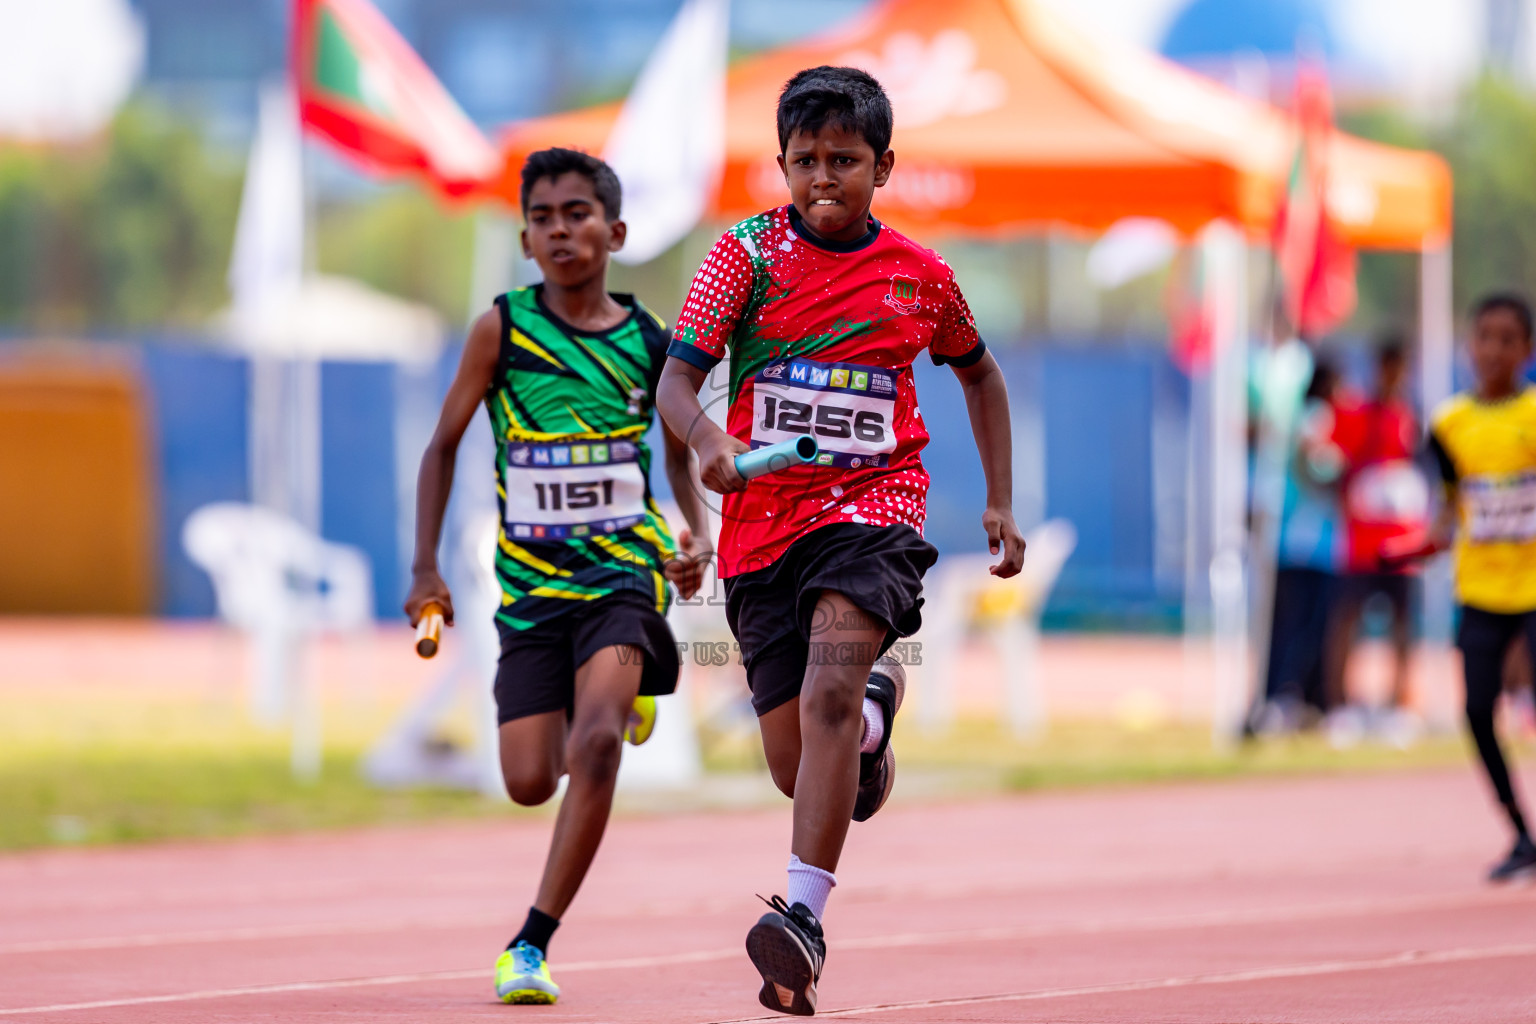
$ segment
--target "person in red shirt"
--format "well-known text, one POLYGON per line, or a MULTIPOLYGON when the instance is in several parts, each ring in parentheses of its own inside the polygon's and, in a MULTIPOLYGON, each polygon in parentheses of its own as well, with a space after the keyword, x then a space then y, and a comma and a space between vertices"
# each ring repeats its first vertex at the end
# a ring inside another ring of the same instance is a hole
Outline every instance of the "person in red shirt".
POLYGON ((949 266, 935 253, 893 231, 869 213, 873 194, 893 173, 891 104, 876 79, 853 68, 819 67, 800 72, 787 83, 778 105, 779 160, 793 203, 743 221, 720 238, 693 279, 658 388, 657 407, 666 423, 698 452, 703 485, 724 495, 718 566, 726 588, 728 621, 740 645, 770 771, 778 787, 795 801, 787 899, 777 897, 747 936, 748 953, 764 979, 759 1001, 780 1013, 813 1014, 825 949, 821 920, 850 820, 865 820, 882 806, 895 780, 889 732, 905 686, 901 665, 881 654, 919 627, 922 577, 938 555, 921 534, 928 481, 919 456, 929 436, 917 402, 911 362, 923 352, 954 369, 964 390, 988 491, 982 521, 1000 578, 1021 569, 1025 544, 1012 515, 1010 418, 1004 376, 983 343, 949 266), (815 436, 822 451, 815 463, 747 481, 734 468, 737 454, 803 434, 815 436), (697 392, 728 350, 731 359, 726 430, 704 414, 697 392))
POLYGON ((1328 644, 1327 686, 1334 705, 1344 705, 1347 664, 1365 605, 1379 594, 1391 607, 1394 666, 1391 700, 1395 724, 1389 723, 1389 730, 1402 741, 1411 737, 1411 697, 1408 672, 1413 614, 1419 581, 1416 567, 1383 567, 1383 551, 1426 533, 1430 501, 1427 482, 1414 461, 1419 444, 1419 428, 1414 412, 1403 396, 1407 372, 1407 347, 1399 337, 1389 336, 1378 350, 1376 391, 1371 398, 1342 404, 1337 413, 1335 440, 1348 462, 1341 490, 1346 530, 1345 573, 1328 644))

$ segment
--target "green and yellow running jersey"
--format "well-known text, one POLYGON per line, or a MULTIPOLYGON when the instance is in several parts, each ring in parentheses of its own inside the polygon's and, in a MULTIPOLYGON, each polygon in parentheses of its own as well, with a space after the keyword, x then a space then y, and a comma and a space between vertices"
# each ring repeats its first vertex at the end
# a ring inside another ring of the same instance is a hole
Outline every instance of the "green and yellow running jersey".
POLYGON ((651 453, 642 439, 652 421, 655 390, 668 347, 665 325, 630 295, 612 296, 632 314, 611 331, 585 332, 561 321, 542 302, 542 285, 512 291, 495 300, 501 319, 500 357, 486 403, 497 444, 496 467, 500 528, 495 566, 503 596, 498 620, 511 629, 525 630, 620 589, 638 591, 665 613, 669 594, 661 568, 674 553, 674 541, 648 487, 651 453))

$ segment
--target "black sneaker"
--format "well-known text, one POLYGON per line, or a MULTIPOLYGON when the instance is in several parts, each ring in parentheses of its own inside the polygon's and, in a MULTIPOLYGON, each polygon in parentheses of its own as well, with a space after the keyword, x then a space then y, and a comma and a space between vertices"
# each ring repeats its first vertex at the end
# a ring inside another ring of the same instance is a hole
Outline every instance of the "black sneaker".
POLYGON ((854 821, 866 821, 882 807, 894 786, 895 760, 890 744, 894 718, 902 703, 906 684, 904 670, 900 663, 887 656, 882 656, 874 665, 866 684, 866 698, 874 700, 882 710, 884 722, 884 736, 875 751, 860 754, 859 787, 852 815, 854 821))
POLYGON ((762 916, 748 933, 746 947, 750 959, 764 979, 759 999, 765 1007, 778 1012, 796 1015, 813 1015, 816 1007, 816 987, 825 959, 825 943, 821 924, 805 904, 787 905, 782 897, 774 896, 771 901, 765 900, 772 910, 762 916))
POLYGON ((1488 881, 1495 883, 1509 881, 1536 868, 1536 845, 1528 835, 1521 835, 1505 859, 1489 871, 1488 881))

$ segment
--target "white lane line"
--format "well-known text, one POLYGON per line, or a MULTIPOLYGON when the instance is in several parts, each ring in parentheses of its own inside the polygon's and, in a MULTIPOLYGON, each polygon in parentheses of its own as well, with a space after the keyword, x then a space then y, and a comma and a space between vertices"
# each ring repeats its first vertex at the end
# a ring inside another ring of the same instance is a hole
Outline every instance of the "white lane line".
MULTIPOLYGON (((489 984, 493 974, 489 967, 470 970, 455 970, 237 987, 170 994, 0 1009, 0 1016, 15 1016, 31 1014, 198 1001, 235 997, 336 990, 363 987, 480 979, 489 984)), ((740 948, 733 947, 677 955, 625 958, 601 961, 579 961, 560 965, 559 969, 562 974, 609 970, 672 966, 717 961, 742 955, 740 948)))
POLYGON ((428 929, 445 929, 486 927, 507 923, 506 915, 493 915, 365 922, 334 922, 306 924, 259 926, 200 931, 167 932, 120 936, 102 936, 20 942, 0 945, 0 955, 8 955, 137 948, 188 944, 203 945, 219 943, 358 934, 377 934, 428 929))
MULTIPOLYGON (((1536 894, 1513 894, 1506 890, 1392 899, 1350 901, 1231 911, 1226 910, 1140 918, 1101 918, 987 930, 985 934, 969 931, 955 934, 993 938, 1023 938, 1125 931, 1169 930, 1249 923, 1279 923, 1335 916, 1500 906, 1536 903, 1536 894)), ((504 914, 381 921, 260 926, 225 929, 30 941, 0 944, 0 956, 153 947, 173 945, 199 945, 325 936, 492 927, 506 922, 504 914)), ((850 948, 880 948, 862 943, 883 940, 856 940, 850 948)), ((725 902, 711 909, 726 910, 725 902)))
MULTIPOLYGON (((1339 974, 1494 959, 1536 956, 1536 943, 1483 948, 1463 948, 1431 952, 1409 951, 1378 959, 1275 966, 1219 973, 992 995, 879 1004, 818 1011, 817 1017, 847 1017, 912 1010, 1062 999, 1075 997, 1137 992, 1339 974)), ((747 1024, 760 1021, 782 1021, 781 1014, 712 1021, 707 1024, 747 1024)))
MULTIPOLYGON (((1276 966, 1221 973, 992 995, 871 1005, 823 1011, 817 1016, 836 1017, 946 1007, 1032 1001, 1303 977, 1502 958, 1536 956, 1536 943, 1483 948, 1464 948, 1432 952, 1408 951, 1379 959, 1276 966)), ((350 988, 489 978, 489 971, 483 969, 431 972, 204 990, 186 993, 0 1009, 0 1017, 187 1002, 247 996, 341 990, 350 988)), ((563 973, 708 962, 741 955, 735 947, 679 955, 568 963, 561 968, 563 973)), ((714 1021, 709 1024, 735 1024, 783 1018, 775 1015, 714 1021)))
POLYGON ((41 1013, 102 1009, 144 1005, 186 1002, 234 997, 316 991, 326 991, 376 985, 394 985, 430 981, 463 980, 476 977, 489 978, 489 971, 483 969, 476 971, 431 972, 348 979, 215 989, 184 993, 0 1009, 0 1016, 16 1016, 41 1013))
MULTIPOLYGON (((1226 912, 1124 921, 1089 921, 1077 925, 1001 927, 945 932, 896 933, 828 943, 831 952, 914 947, 936 943, 991 942, 1074 934, 1099 934, 1117 931, 1149 931, 1207 927, 1223 924, 1305 920, 1345 912, 1379 911, 1387 907, 1408 910, 1498 903, 1489 898, 1465 899, 1438 898, 1412 901, 1320 905, 1265 914, 1226 912)), ((489 968, 273 984, 16 1008, 0 1008, 0 1016, 7 1016, 190 1001, 438 981, 456 981, 490 977, 489 968)), ((560 965, 561 974, 674 966, 713 962, 741 957, 741 947, 735 946, 682 954, 570 962, 560 965)), ((1058 997, 1030 993, 962 999, 960 1003, 1001 1001, 1058 997)), ((1170 982, 1166 981, 1133 983, 1131 988, 1110 987, 1086 989, 1083 993, 1139 990, 1137 986, 1162 987, 1170 982)), ((1495 947, 1501 949, 1536 951, 1535 947, 1495 947)), ((890 1004, 893 1009, 929 1004, 890 1004)), ((1179 984, 1216 983, 1175 979, 1179 984)), ((1400 962, 1401 957, 1380 962, 1385 966, 1400 962)), ((1243 980, 1218 975, 1210 977, 1226 980, 1243 980)), ((1059 990, 1063 994, 1081 994, 1074 990, 1059 990)), ((856 1012, 885 1012, 877 1008, 856 1012)), ((1511 952, 1487 955, 1523 955, 1511 952)), ((740 1020, 776 1019, 765 1017, 740 1020)))

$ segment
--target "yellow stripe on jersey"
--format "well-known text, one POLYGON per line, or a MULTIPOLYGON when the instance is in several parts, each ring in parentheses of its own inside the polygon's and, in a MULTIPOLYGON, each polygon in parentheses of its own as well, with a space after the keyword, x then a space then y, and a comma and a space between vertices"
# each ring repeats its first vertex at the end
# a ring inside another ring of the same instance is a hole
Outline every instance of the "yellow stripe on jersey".
POLYGON ((664 576, 659 572, 652 570, 655 586, 656 602, 656 611, 664 615, 667 609, 667 588, 664 576))
POLYGON ((518 440, 514 435, 522 431, 522 426, 516 416, 510 404, 506 391, 504 389, 497 392, 509 423, 507 440, 518 440))
POLYGON ((525 334, 513 327, 510 339, 513 345, 523 349, 544 360, 560 370, 566 370, 567 367, 525 334))
POLYGON ((645 559, 625 548, 605 535, 599 534, 592 534, 588 539, 620 561, 644 565, 645 559))
POLYGON ((648 316, 652 319, 657 326, 659 330, 665 331, 667 326, 664 320, 643 303, 636 299, 636 305, 648 316))
POLYGON ((568 403, 564 404, 570 415, 585 433, 596 435, 598 432, 588 423, 568 403))
POLYGON ((502 531, 499 535, 499 545, 505 553, 521 562, 546 575, 567 577, 573 574, 568 570, 559 568, 508 539, 502 531))
POLYGON ((518 442, 552 442, 598 440, 620 440, 641 438, 645 433, 646 425, 634 425, 611 431, 552 432, 528 430, 517 427, 508 430, 504 440, 518 442))
POLYGON ((1456 395, 1438 407, 1432 419, 1432 433, 1455 469, 1454 487, 1459 521, 1455 549, 1457 599, 1463 604, 1489 612, 1511 614, 1536 610, 1536 388, 1527 387, 1521 394, 1500 402, 1483 402, 1466 393, 1456 395))
POLYGON ((651 544, 658 552, 662 560, 671 559, 675 554, 675 550, 669 540, 665 538, 647 523, 643 522, 632 527, 632 533, 651 544))
POLYGON ((588 601, 607 596, 603 593, 581 593, 545 586, 538 586, 529 591, 529 596, 538 597, 588 601))
POLYGON ((576 344, 591 358, 603 367, 615 381, 621 383, 626 391, 635 390, 636 384, 627 375, 606 360, 589 346, 577 338, 573 338, 576 344))

